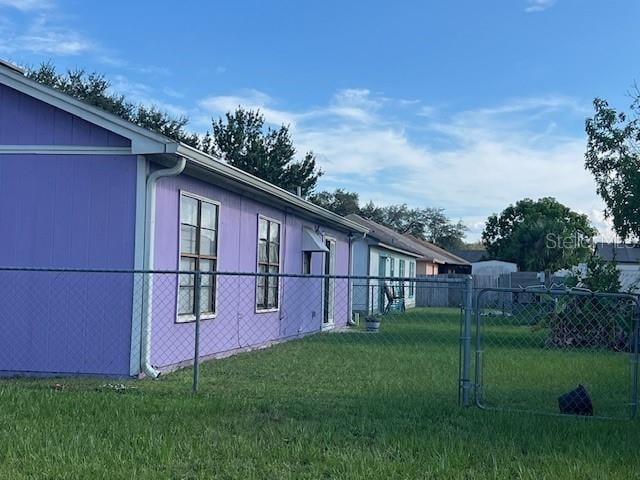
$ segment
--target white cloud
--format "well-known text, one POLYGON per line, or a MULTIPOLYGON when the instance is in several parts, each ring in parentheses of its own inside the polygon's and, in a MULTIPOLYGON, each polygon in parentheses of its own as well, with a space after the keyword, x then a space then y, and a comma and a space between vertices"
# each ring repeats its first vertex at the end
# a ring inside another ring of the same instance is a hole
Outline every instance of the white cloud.
POLYGON ((143 104, 147 106, 153 106, 174 116, 188 116, 189 112, 187 108, 163 100, 159 98, 163 95, 170 96, 165 92, 159 92, 154 88, 140 82, 133 82, 123 75, 117 75, 113 77, 111 89, 116 93, 125 95, 127 99, 136 103, 143 104))
POLYGON ((249 89, 251 90, 245 90, 235 95, 209 96, 198 102, 198 106, 205 111, 211 116, 221 115, 230 111, 235 111, 239 105, 246 109, 260 110, 268 123, 275 125, 290 125, 295 126, 298 119, 298 115, 294 113, 274 108, 275 101, 268 95, 257 90, 249 89))
POLYGON ((56 14, 42 11, 48 9, 53 9, 54 5, 49 2, 30 0, 25 2, 8 0, 0 0, 0 6, 7 6, 15 4, 21 6, 21 14, 11 19, 6 18, 0 24, 0 52, 4 54, 27 53, 40 55, 49 57, 54 56, 71 56, 81 54, 95 49, 95 45, 81 34, 63 25, 56 14), (32 15, 33 11, 38 11, 37 15, 32 15))
POLYGON ((0 7, 9 7, 17 9, 23 11, 28 12, 26 11, 46 10, 51 9, 54 5, 53 0, 0 0, 0 7))
POLYGON ((527 0, 527 6, 524 11, 527 13, 531 13, 540 12, 548 9, 552 7, 556 2, 556 0, 527 0))
POLYGON ((326 174, 321 180, 320 188, 344 187, 360 193, 362 199, 385 204, 403 202, 416 206, 443 207, 453 219, 461 218, 470 228, 469 239, 478 239, 487 216, 525 197, 553 196, 570 207, 587 214, 602 233, 606 234, 611 229, 602 217, 602 203, 595 193, 594 182, 583 166, 585 139, 581 133, 566 133, 559 126, 574 123, 581 129, 587 107, 574 98, 558 95, 518 98, 501 104, 466 110, 447 115, 444 109, 413 102, 407 104, 364 89, 339 90, 324 106, 316 106, 300 111, 290 111, 281 107, 275 99, 257 90, 247 90, 235 95, 210 96, 198 103, 203 124, 211 116, 233 110, 239 105, 250 108, 260 108, 271 123, 291 124, 295 145, 300 153, 313 150, 326 174))

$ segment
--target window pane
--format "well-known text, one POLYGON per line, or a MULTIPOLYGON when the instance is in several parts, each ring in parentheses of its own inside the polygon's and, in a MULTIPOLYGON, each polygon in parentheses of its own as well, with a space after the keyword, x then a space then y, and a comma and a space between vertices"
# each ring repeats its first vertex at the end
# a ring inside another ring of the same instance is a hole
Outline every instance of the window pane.
POLYGON ((270 222, 269 241, 279 243, 280 233, 280 225, 274 222, 270 222))
MULTIPOLYGON (((257 282, 259 287, 266 285, 266 278, 268 277, 264 276, 261 275, 257 277, 257 282)), ((267 267, 264 265, 259 265, 258 269, 258 273, 267 273, 267 267)))
POLYGON ((181 225, 181 236, 180 240, 181 246, 181 253, 196 254, 196 227, 187 225, 181 225))
POLYGON ((216 230, 210 230, 202 229, 200 237, 200 255, 211 256, 216 256, 216 230))
POLYGON ((267 240, 268 236, 268 221, 263 219, 259 219, 259 234, 258 238, 261 239, 267 240))
POLYGON ((263 240, 259 240, 258 249, 258 256, 259 262, 267 262, 268 258, 267 257, 267 242, 263 240))
POLYGON ((276 308, 277 306, 277 287, 273 288, 269 288, 268 291, 267 307, 270 308, 276 308))
POLYGON ((217 230, 217 205, 202 201, 201 204, 201 227, 206 229, 217 230))
POLYGON ((265 306, 265 295, 266 289, 262 286, 258 286, 257 291, 257 305, 259 308, 265 306))
MULTIPOLYGON (((186 257, 181 257, 180 262, 180 271, 195 271, 195 259, 190 258, 186 257)), ((194 276, 190 274, 180 274, 180 286, 192 286, 194 283, 194 276)))
POLYGON ((194 292, 193 287, 183 287, 181 286, 179 290, 178 309, 178 314, 193 314, 194 298, 194 292))
POLYGON ((181 214, 180 212, 181 223, 193 225, 197 225, 197 216, 198 202, 196 199, 186 196, 182 196, 181 199, 181 214))
POLYGON ((311 273, 311 252, 306 251, 304 252, 303 253, 303 264, 302 273, 307 275, 311 273))
POLYGON ((213 287, 202 287, 200 291, 200 313, 213 313, 213 287))
POLYGON ((279 245, 277 244, 269 243, 269 262, 272 263, 279 263, 279 245))

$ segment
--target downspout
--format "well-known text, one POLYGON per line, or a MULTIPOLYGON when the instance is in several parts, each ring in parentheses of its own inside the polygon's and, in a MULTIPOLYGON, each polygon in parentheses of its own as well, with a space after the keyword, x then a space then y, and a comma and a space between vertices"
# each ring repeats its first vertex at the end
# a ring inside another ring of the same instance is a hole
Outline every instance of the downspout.
MULTIPOLYGON (((182 173, 186 165, 186 158, 181 156, 173 167, 153 171, 147 178, 146 185, 145 218, 145 231, 144 235, 145 241, 143 270, 153 270, 154 266, 155 227, 156 221, 156 188, 158 179, 165 177, 176 176, 182 173)), ((151 365, 152 308, 153 278, 153 273, 145 273, 143 277, 143 309, 141 334, 141 369, 144 374, 152 378, 157 378, 161 373, 151 365)))

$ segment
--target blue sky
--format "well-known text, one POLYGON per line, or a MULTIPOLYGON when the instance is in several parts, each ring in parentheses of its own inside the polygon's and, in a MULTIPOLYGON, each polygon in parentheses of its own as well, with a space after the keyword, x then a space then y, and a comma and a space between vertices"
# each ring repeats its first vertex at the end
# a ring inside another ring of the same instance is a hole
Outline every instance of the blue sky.
POLYGON ((604 235, 607 231, 593 182, 583 168, 584 126, 594 96, 606 97, 617 107, 627 108, 632 83, 640 78, 638 21, 640 4, 637 0, 474 0, 450 2, 423 1, 299 2, 290 1, 186 2, 150 1, 0 0, 0 57, 27 65, 49 60, 62 68, 81 67, 106 73, 117 90, 139 101, 156 104, 172 113, 189 115, 192 129, 205 132, 211 119, 240 104, 262 109, 269 122, 290 124, 299 153, 312 148, 326 173, 320 188, 342 187, 359 192, 363 200, 445 208, 450 217, 462 219, 470 228, 468 239, 477 239, 487 216, 524 197, 554 196, 574 209, 588 214, 604 235))

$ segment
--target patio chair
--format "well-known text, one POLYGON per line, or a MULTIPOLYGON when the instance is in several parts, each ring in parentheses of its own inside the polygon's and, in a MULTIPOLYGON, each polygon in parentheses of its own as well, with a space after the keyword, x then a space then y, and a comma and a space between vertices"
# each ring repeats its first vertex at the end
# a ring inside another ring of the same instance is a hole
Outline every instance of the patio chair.
POLYGON ((385 283, 384 288, 384 293, 387 300, 387 303, 384 309, 384 314, 387 314, 393 311, 398 312, 404 312, 405 310, 404 290, 402 287, 394 286, 385 283))

